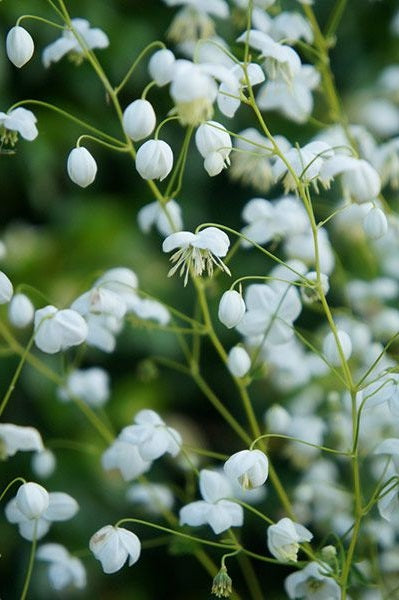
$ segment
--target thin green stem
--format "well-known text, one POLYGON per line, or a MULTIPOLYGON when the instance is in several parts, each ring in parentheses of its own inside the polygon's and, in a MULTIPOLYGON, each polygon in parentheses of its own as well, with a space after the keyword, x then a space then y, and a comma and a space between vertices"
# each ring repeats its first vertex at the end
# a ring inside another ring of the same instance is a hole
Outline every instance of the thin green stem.
POLYGON ((22 482, 23 485, 24 483, 25 485, 26 481, 24 478, 20 477, 17 477, 11 481, 6 487, 0 495, 0 503, 10 488, 17 482, 22 482))
POLYGON ((14 391, 15 387, 28 356, 34 340, 34 336, 32 335, 21 357, 18 365, 15 371, 11 381, 7 390, 0 405, 0 417, 5 409, 13 391, 14 391))
POLYGON ((64 30, 64 26, 60 25, 42 17, 36 15, 26 14, 28 15, 23 15, 17 19, 16 25, 19 26, 22 21, 26 19, 29 19, 39 21, 56 28, 59 29, 64 30))
POLYGON ((28 568, 23 588, 20 598, 20 600, 25 600, 27 596, 28 591, 33 570, 35 556, 36 552, 37 540, 37 527, 38 521, 36 518, 34 525, 33 537, 32 542, 28 568))
POLYGON ((118 86, 116 86, 114 90, 116 95, 118 95, 128 81, 138 65, 148 52, 155 48, 165 48, 164 42, 159 41, 154 41, 144 48, 133 62, 129 68, 126 74, 118 86))
POLYGON ((76 147, 80 147, 81 141, 86 139, 92 141, 109 149, 119 152, 129 152, 129 150, 126 146, 114 145, 109 143, 94 136, 87 134, 82 134, 78 139, 76 143, 76 147))

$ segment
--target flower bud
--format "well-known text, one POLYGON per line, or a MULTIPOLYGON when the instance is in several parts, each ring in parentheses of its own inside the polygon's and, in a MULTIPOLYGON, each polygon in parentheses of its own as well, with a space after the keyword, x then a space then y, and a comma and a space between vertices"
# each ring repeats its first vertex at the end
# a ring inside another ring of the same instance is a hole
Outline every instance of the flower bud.
POLYGON ((27 482, 19 487, 16 497, 16 503, 17 507, 27 519, 39 519, 49 505, 49 493, 40 485, 33 482, 27 482))
POLYGON ((0 304, 5 304, 9 302, 12 297, 13 293, 13 287, 11 282, 4 272, 0 271, 0 304))
POLYGON ((230 372, 233 376, 238 377, 244 377, 250 369, 251 364, 251 360, 248 354, 245 349, 240 346, 234 346, 230 351, 228 355, 227 365, 230 372))
POLYGON ((222 296, 219 304, 218 315, 219 319, 226 327, 230 329, 236 326, 241 320, 245 312, 245 303, 240 293, 234 290, 227 290, 222 296))
POLYGON ((34 43, 31 36, 27 30, 20 26, 14 26, 8 33, 6 40, 6 49, 8 58, 16 67, 20 68, 30 60, 34 51, 34 43))
POLYGON ((154 130, 156 122, 156 116, 152 105, 147 100, 139 99, 128 105, 123 114, 123 128, 127 135, 134 141, 139 141, 149 136, 154 130))
POLYGON ((268 431, 279 434, 286 434, 291 420, 291 416, 285 408, 278 404, 274 404, 266 411, 264 419, 268 431))
POLYGON ((127 559, 130 567, 139 559, 141 548, 141 544, 139 538, 132 532, 123 528, 107 525, 102 528, 91 537, 89 545, 91 551, 94 555, 101 563, 104 572, 108 574, 116 572, 123 566, 127 559))
POLYGON ((224 465, 224 470, 227 476, 230 480, 239 484, 244 490, 253 489, 262 486, 268 478, 268 459, 264 451, 256 450, 243 450, 234 454, 228 459, 224 465))
POLYGON ((167 177, 173 166, 173 153, 169 145, 165 141, 152 139, 144 143, 138 150, 136 158, 136 168, 142 178, 149 180, 159 179, 161 181, 167 177))
POLYGON ((48 448, 43 450, 35 453, 32 459, 32 469, 38 477, 43 479, 47 478, 52 475, 55 469, 56 464, 56 460, 54 455, 48 448))
MULTIPOLYGON (((323 344, 323 352, 328 362, 334 366, 338 366, 341 365, 341 359, 333 332, 330 332, 325 338, 323 344)), ((352 350, 352 345, 351 340, 349 336, 345 331, 339 330, 338 335, 343 354, 346 360, 351 356, 352 350)))
POLYGON ((199 126, 195 135, 195 140, 197 148, 201 155, 205 158, 210 154, 214 152, 217 152, 221 154, 223 159, 226 159, 231 152, 232 144, 230 136, 223 125, 214 121, 209 121, 199 126))
POLYGON ((33 321, 35 309, 30 299, 24 294, 15 294, 10 303, 8 311, 8 316, 11 324, 18 328, 24 328, 33 321))
POLYGON ((90 152, 84 147, 77 147, 72 150, 68 156, 67 167, 69 178, 75 183, 81 187, 85 188, 93 182, 96 176, 97 170, 97 164, 90 152))
POLYGON ((158 86, 162 87, 167 84, 172 80, 174 63, 175 63, 175 58, 173 52, 167 49, 163 49, 154 53, 149 62, 149 73, 158 86))
POLYGON ((229 598, 232 593, 232 580, 228 574, 225 566, 223 565, 215 577, 214 576, 211 592, 213 594, 219 598, 229 598))
POLYGON ((388 229, 388 224, 387 219, 383 211, 379 208, 373 207, 367 214, 363 222, 364 230, 367 237, 371 239, 378 239, 382 237, 387 233, 388 229))

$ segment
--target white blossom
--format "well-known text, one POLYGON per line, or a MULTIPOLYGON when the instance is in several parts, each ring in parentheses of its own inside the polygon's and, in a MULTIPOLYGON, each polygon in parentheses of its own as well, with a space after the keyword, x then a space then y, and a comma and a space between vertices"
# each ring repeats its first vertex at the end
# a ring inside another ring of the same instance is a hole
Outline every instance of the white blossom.
POLYGON ((280 76, 289 82, 300 71, 301 65, 301 61, 296 51, 288 46, 276 42, 267 34, 258 30, 252 29, 240 36, 237 41, 244 43, 248 42, 249 46, 261 51, 261 57, 265 58, 265 69, 270 79, 274 79, 280 76))
POLYGON ((85 147, 81 146, 73 149, 69 154, 67 162, 67 169, 70 179, 79 186, 85 188, 89 186, 95 179, 97 172, 97 165, 95 160, 89 151, 85 147))
POLYGON ((160 49, 151 56, 148 67, 150 75, 156 83, 157 85, 161 87, 167 84, 172 80, 175 61, 175 57, 172 51, 167 49, 160 49))
POLYGON ((388 228, 388 222, 386 217, 384 213, 381 209, 377 207, 373 207, 367 214, 363 222, 364 229, 366 234, 368 238, 374 240, 378 239, 382 237, 387 234, 388 228))
MULTIPOLYGON (((335 337, 333 332, 329 332, 326 336, 323 342, 323 352, 328 362, 334 366, 338 366, 341 365, 342 360, 335 337)), ((343 356, 347 361, 351 355, 352 351, 352 345, 351 340, 348 334, 344 331, 338 330, 337 334, 343 355, 343 356)))
POLYGON ((130 502, 141 505, 148 512, 154 514, 161 514, 165 510, 171 510, 174 503, 174 498, 172 492, 166 485, 150 483, 145 484, 138 483, 134 484, 127 490, 126 497, 130 502))
POLYGON ((26 29, 18 25, 12 28, 8 33, 6 39, 6 49, 8 58, 16 67, 20 68, 26 64, 32 57, 34 50, 34 43, 32 37, 26 29))
POLYGON ((23 328, 30 324, 33 320, 35 311, 34 307, 29 297, 21 293, 16 293, 12 298, 9 305, 8 310, 8 317, 11 324, 15 327, 19 328, 23 328))
MULTIPOLYGON (((11 136, 10 139, 12 145, 14 145, 16 141, 16 134, 20 134, 26 141, 32 141, 37 137, 38 133, 36 125, 37 120, 33 112, 22 107, 19 107, 12 110, 8 113, 0 112, 0 128, 2 125, 7 132, 15 132, 15 137, 11 136)), ((0 139, 5 135, 0 132, 0 139)), ((9 139, 7 135, 5 139, 9 139)))
POLYGON ((224 470, 228 478, 234 482, 238 482, 243 489, 251 489, 259 487, 263 485, 267 479, 268 475, 268 459, 264 451, 256 450, 243 450, 232 455, 224 464, 224 470))
POLYGON ((297 563, 297 555, 299 548, 299 543, 304 542, 309 542, 313 537, 312 533, 305 527, 293 521, 289 518, 282 518, 275 524, 268 527, 267 534, 267 541, 269 550, 274 557, 283 562, 293 561, 297 563))
POLYGON ((167 453, 175 456, 179 453, 182 443, 181 435, 173 428, 167 426, 161 418, 155 411, 148 409, 143 409, 137 413, 134 420, 134 424, 123 429, 119 437, 121 441, 136 445, 140 455, 144 461, 152 461, 167 453))
POLYGON ((343 155, 339 155, 329 158, 323 165, 320 171, 320 178, 327 187, 331 179, 342 173, 342 183, 344 187, 350 195, 356 202, 360 203, 372 201, 378 196, 381 186, 380 178, 377 172, 371 164, 365 160, 343 155))
POLYGON ((341 596, 340 586, 333 578, 328 576, 329 570, 328 566, 315 562, 310 562, 304 569, 291 574, 285 579, 285 589, 290 599, 303 598, 306 600, 339 600, 341 596))
POLYGON ((105 48, 110 44, 107 36, 100 28, 91 28, 89 22, 85 19, 75 17, 72 21, 72 25, 79 36, 83 40, 84 46, 70 29, 65 28, 60 38, 46 47, 43 52, 42 57, 43 63, 46 68, 53 62, 58 62, 64 55, 69 54, 76 57, 78 62, 84 58, 85 46, 89 49, 101 48, 105 48))
POLYGON ((118 469, 125 481, 131 481, 149 470, 152 464, 152 461, 143 459, 139 451, 139 446, 126 441, 122 441, 119 436, 103 454, 101 460, 103 468, 106 470, 118 469))
POLYGON ((231 139, 224 126, 214 121, 207 121, 199 126, 195 135, 195 141, 198 150, 205 160, 204 166, 210 176, 218 175, 222 169, 230 164, 229 155, 231 151, 232 145, 231 139))
POLYGON ((172 276, 176 271, 180 269, 180 275, 184 275, 184 284, 186 286, 191 267, 194 272, 194 276, 200 276, 205 269, 209 277, 212 277, 214 265, 218 266, 222 270, 230 274, 228 267, 221 260, 228 252, 230 241, 227 235, 220 229, 213 227, 208 227, 201 230, 196 234, 185 231, 174 233, 167 237, 164 241, 162 246, 163 252, 169 252, 178 249, 169 260, 176 263, 169 272, 167 276, 172 276))
POLYGON ((192 502, 183 507, 180 511, 180 525, 198 526, 208 523, 216 535, 234 526, 240 527, 243 523, 243 510, 241 506, 227 498, 232 497, 232 490, 229 482, 226 477, 214 471, 204 469, 200 473, 199 487, 203 500, 192 502))
POLYGON ((183 226, 181 210, 180 206, 175 200, 171 199, 166 204, 161 206, 159 202, 157 201, 147 204, 138 211, 137 216, 138 223, 140 228, 144 233, 148 233, 153 226, 155 226, 161 234, 165 237, 173 233, 174 230, 180 230, 183 226))
POLYGON ((94 407, 101 407, 106 403, 109 398, 110 392, 110 386, 109 375, 104 369, 97 367, 81 370, 76 369, 69 374, 63 387, 59 389, 58 394, 61 400, 67 401, 74 397, 79 399, 94 407))
POLYGON ((35 335, 35 343, 38 348, 44 352, 52 354, 69 348, 81 344, 86 340, 88 329, 86 322, 80 314, 74 310, 69 309, 59 310, 53 306, 49 305, 36 311, 34 323, 35 335))
POLYGON ((49 506, 49 493, 40 485, 33 482, 29 482, 20 486, 15 499, 16 503, 16 507, 22 514, 25 518, 30 520, 40 518, 49 506))
POLYGON ((139 538, 133 533, 124 528, 108 525, 103 527, 91 537, 89 545, 91 551, 94 555, 101 563, 104 572, 108 574, 117 572, 125 563, 127 559, 130 567, 139 559, 141 551, 141 546, 139 538))
POLYGON ((150 136, 155 127, 156 121, 156 116, 153 108, 150 102, 144 99, 137 99, 126 107, 123 113, 123 127, 126 134, 134 141, 138 141, 150 136))
POLYGON ((161 181, 166 178, 172 169, 173 165, 173 152, 169 145, 164 141, 156 139, 152 139, 144 143, 137 152, 136 159, 136 168, 138 172, 143 179, 151 180, 158 179, 161 181))
POLYGON ((37 550, 36 559, 49 563, 48 576, 51 584, 54 589, 58 591, 68 587, 73 586, 79 589, 86 587, 86 570, 81 560, 71 555, 64 546, 54 543, 49 543, 40 546, 37 550))
POLYGON ((32 427, 24 427, 9 423, 0 423, 0 457, 4 458, 15 455, 17 451, 35 451, 39 452, 43 450, 43 444, 41 436, 38 430, 32 427))
POLYGON ((55 469, 56 465, 56 459, 53 453, 49 449, 45 449, 36 452, 33 456, 31 464, 33 472, 39 477, 45 479, 52 475, 55 469))

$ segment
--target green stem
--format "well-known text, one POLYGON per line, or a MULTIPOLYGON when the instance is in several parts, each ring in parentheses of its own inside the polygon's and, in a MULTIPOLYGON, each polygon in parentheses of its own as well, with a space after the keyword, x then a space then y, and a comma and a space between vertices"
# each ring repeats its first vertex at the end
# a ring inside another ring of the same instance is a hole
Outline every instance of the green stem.
POLYGON ((15 388, 17 382, 28 356, 34 340, 34 336, 32 336, 29 341, 20 359, 19 363, 17 367, 7 390, 0 405, 0 416, 2 415, 10 397, 15 388))
POLYGON ((347 0, 337 0, 337 1, 331 13, 326 27, 324 36, 327 42, 335 33, 343 16, 347 4, 347 0))
POLYGON ((27 574, 25 580, 23 589, 19 600, 24 600, 26 599, 32 574, 33 570, 37 541, 37 525, 38 521, 36 518, 34 526, 33 537, 29 561, 27 574))
POLYGON ((21 481, 23 485, 24 483, 25 485, 26 481, 24 478, 20 477, 17 477, 11 481, 6 487, 0 495, 0 503, 4 497, 9 489, 17 482, 21 481))
POLYGON ((119 85, 115 87, 114 91, 116 95, 118 95, 130 78, 136 68, 141 61, 148 52, 154 48, 158 47, 159 48, 165 48, 165 43, 158 41, 154 41, 144 48, 129 68, 126 74, 119 85))
POLYGON ((26 19, 36 20, 42 22, 58 29, 64 30, 64 26, 60 25, 42 17, 40 17, 36 15, 27 14, 22 16, 17 19, 16 25, 19 26, 22 21, 26 19))
POLYGON ((81 141, 85 139, 92 141, 105 147, 112 150, 120 152, 129 152, 129 150, 126 146, 114 145, 95 137, 88 134, 82 134, 78 139, 76 143, 76 147, 80 147, 81 141))

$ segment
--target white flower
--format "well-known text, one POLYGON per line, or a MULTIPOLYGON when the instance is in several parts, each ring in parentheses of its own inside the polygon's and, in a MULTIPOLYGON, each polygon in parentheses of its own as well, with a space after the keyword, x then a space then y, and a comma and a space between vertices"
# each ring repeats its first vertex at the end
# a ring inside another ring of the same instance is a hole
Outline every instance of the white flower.
POLYGON ((217 104, 221 112, 228 117, 233 117, 241 104, 240 94, 249 84, 252 87, 263 82, 265 78, 265 75, 260 66, 255 63, 250 63, 246 65, 246 73, 248 78, 248 82, 242 66, 241 64, 235 64, 231 69, 231 73, 235 79, 234 85, 229 81, 222 81, 219 87, 217 99, 217 104))
POLYGON ((180 230, 183 226, 181 211, 179 204, 175 200, 171 199, 164 205, 162 205, 157 201, 147 204, 138 211, 137 216, 138 223, 140 228, 144 233, 148 233, 154 224, 160 233, 165 237, 171 234, 175 229, 180 230))
POLYGON ((228 290, 223 294, 219 303, 218 316, 219 320, 228 328, 230 329, 238 325, 242 318, 245 312, 246 306, 241 294, 235 290, 228 290))
POLYGON ((33 455, 31 464, 33 472, 39 477, 44 479, 49 477, 54 472, 56 464, 56 460, 54 454, 48 449, 44 449, 37 452, 33 455))
POLYGON ((37 429, 30 427, 25 427, 19 426, 9 423, 0 423, 0 458, 4 458, 10 456, 14 456, 17 451, 37 451, 39 452, 43 450, 43 444, 41 436, 37 429))
MULTIPOLYGON (((308 144, 301 148, 292 148, 285 153, 285 158, 299 179, 306 182, 310 182, 315 180, 320 177, 320 172, 325 160, 333 155, 334 151, 328 143, 321 141, 315 141, 308 144)), ((296 189, 297 185, 293 177, 289 171, 286 164, 281 158, 277 158, 273 168, 273 173, 277 181, 285 174, 283 182, 286 193, 290 189, 296 189)))
POLYGON ((175 61, 176 60, 173 52, 167 49, 160 49, 152 55, 148 65, 149 73, 158 86, 162 87, 167 84, 172 80, 175 61))
POLYGON ((288 43, 294 43, 301 39, 311 45, 313 41, 313 32, 309 22, 298 12, 284 11, 277 15, 272 21, 270 35, 277 40, 284 40, 288 43))
POLYGON ((324 573, 329 573, 329 566, 314 562, 310 562, 303 570, 293 573, 286 578, 285 583, 285 588, 289 598, 293 600, 299 598, 306 600, 338 600, 342 597, 340 587, 335 580, 324 573))
POLYGON ((252 29, 240 36, 237 41, 244 43, 248 42, 251 47, 261 51, 261 56, 265 58, 265 68, 269 78, 274 79, 279 76, 283 77, 287 81, 291 81, 294 76, 300 71, 301 65, 301 61, 297 52, 288 46, 276 42, 268 35, 261 31, 252 29))
POLYGON ((268 527, 267 534, 267 541, 269 550, 274 557, 283 562, 293 561, 297 563, 297 555, 300 542, 308 542, 314 537, 308 529, 301 525, 292 521, 290 518, 283 518, 275 524, 268 527))
POLYGON ((38 133, 36 125, 37 120, 34 113, 22 107, 15 108, 8 113, 0 112, 0 139, 13 145, 16 143, 18 133, 25 139, 28 141, 32 141, 37 137, 38 133), (5 131, 1 132, 1 127, 2 125, 5 131))
POLYGON ((79 589, 83 589, 86 585, 86 573, 85 568, 81 560, 75 557, 71 556, 63 545, 52 543, 42 545, 37 549, 36 558, 49 563, 48 576, 52 586, 56 591, 61 590, 69 586, 73 586, 79 589))
POLYGON ((140 558, 141 546, 139 538, 133 533, 123 528, 107 525, 102 528, 91 537, 89 545, 91 551, 94 555, 101 563, 103 570, 106 574, 114 573, 122 568, 128 558, 128 563, 130 567, 140 558))
MULTIPOLYGON (((58 39, 44 49, 42 57, 43 63, 46 68, 53 62, 58 62, 64 55, 69 54, 75 58, 76 62, 83 60, 84 54, 84 46, 82 46, 71 30, 65 29, 62 34, 62 37, 58 39)), ((72 20, 72 26, 83 40, 84 44, 90 49, 99 48, 105 48, 110 44, 107 36, 101 29, 95 28, 90 28, 90 24, 86 19, 76 18, 72 20)))
POLYGON ((136 483, 127 490, 126 497, 129 501, 142 505, 147 512, 154 514, 161 514, 165 510, 171 510, 174 502, 174 498, 172 492, 167 486, 160 484, 154 484, 150 483, 144 484, 136 483))
POLYGON ((251 489, 259 487, 263 485, 267 479, 268 475, 268 459, 265 453, 259 450, 243 450, 231 456, 224 464, 224 470, 229 479, 234 482, 238 482, 243 489, 251 489))
POLYGON ((97 170, 97 165, 95 160, 89 151, 84 147, 81 146, 73 149, 69 154, 67 162, 67 169, 70 179, 79 186, 85 188, 93 182, 96 176, 97 170))
POLYGON ((12 284, 10 280, 4 272, 0 271, 0 304, 4 304, 8 303, 11 299, 13 294, 13 288, 12 284))
POLYGON ((216 472, 208 470, 202 470, 200 473, 199 487, 203 500, 190 503, 180 510, 180 525, 199 526, 208 523, 216 535, 234 526, 242 526, 243 522, 243 510, 241 506, 236 503, 226 499, 232 496, 232 492, 230 484, 226 477, 216 472))
POLYGON ((282 406, 277 404, 273 404, 266 412, 264 418, 265 423, 267 431, 279 434, 286 434, 288 430, 291 419, 289 412, 282 406))
POLYGON ((144 143, 139 149, 136 156, 136 168, 138 172, 143 179, 151 180, 158 179, 161 181, 166 178, 172 169, 173 165, 173 152, 169 145, 165 141, 152 139, 144 143))
POLYGON ((35 494, 35 507, 33 504, 33 496, 27 497, 33 487, 22 493, 18 503, 18 495, 7 504, 5 511, 6 517, 9 522, 18 524, 20 534, 25 539, 32 541, 36 532, 36 538, 39 539, 45 535, 48 531, 52 521, 61 521, 68 520, 74 516, 79 508, 78 504, 72 497, 65 493, 61 492, 54 492, 47 494, 46 490, 37 484, 30 483, 29 486, 34 486, 45 490, 41 492, 36 489, 35 494), (48 506, 44 511, 40 509, 46 504, 46 495, 43 493, 46 492, 48 499, 48 506), (28 514, 37 514, 37 517, 29 517, 28 514))
POLYGON ((97 367, 93 367, 88 369, 82 370, 77 369, 71 372, 68 376, 64 386, 60 388, 58 394, 61 400, 67 401, 74 397, 76 397, 94 407, 101 407, 106 403, 109 398, 110 392, 110 386, 109 375, 104 369, 97 367))
POLYGON ((320 76, 317 70, 311 65, 301 65, 300 70, 293 75, 292 79, 288 81, 281 75, 273 79, 269 79, 261 88, 258 93, 256 100, 258 105, 261 110, 277 110, 290 120, 299 123, 303 123, 307 121, 313 109, 313 97, 311 92, 317 87, 320 81, 320 76))
POLYGON ((131 269, 124 267, 117 267, 108 270, 95 282, 94 287, 109 290, 118 295, 125 304, 127 312, 134 310, 135 307, 138 300, 137 292, 136 292, 138 285, 138 279, 135 273, 131 269))
POLYGON ((234 377, 240 378, 245 376, 248 372, 251 366, 251 359, 246 350, 241 346, 235 346, 229 351, 227 361, 227 365, 230 372, 234 377))
POLYGON ((30 324, 33 321, 35 309, 30 299, 25 295, 25 294, 19 293, 13 296, 10 303, 8 310, 8 317, 12 325, 19 328, 23 328, 30 324))
POLYGON ((366 160, 342 155, 338 155, 331 158, 325 162, 320 171, 320 177, 324 184, 328 187, 331 179, 342 173, 342 183, 344 188, 355 201, 359 203, 368 202, 374 200, 379 194, 381 186, 380 178, 377 172, 366 160))
POLYGON ((149 470, 152 464, 152 461, 144 460, 139 452, 138 446, 122 440, 118 437, 113 443, 103 454, 101 460, 103 468, 106 470, 118 469, 125 481, 131 481, 149 470))
POLYGON ((88 329, 86 322, 80 314, 74 310, 69 309, 61 310, 56 309, 54 306, 49 305, 36 311, 34 324, 35 334, 35 343, 38 348, 44 352, 52 354, 83 343, 87 337, 88 329))
POLYGON ((119 437, 120 440, 137 446, 139 453, 144 461, 152 461, 167 453, 175 456, 179 453, 182 443, 181 435, 174 429, 167 426, 161 418, 154 410, 144 409, 137 413, 135 420, 135 424, 124 428, 119 437))
MULTIPOLYGON (((316 301, 320 299, 319 295, 315 287, 302 286, 301 289, 301 296, 304 302, 309 304, 316 301)), ((329 279, 327 275, 323 273, 320 273, 320 284, 325 296, 329 291, 329 279)), ((309 271, 305 276, 309 283, 315 285, 318 279, 317 272, 315 271, 309 271)))
POLYGON ((184 275, 184 284, 186 286, 191 267, 194 272, 194 276, 200 276, 206 268, 209 277, 212 277, 214 265, 218 266, 222 270, 230 274, 228 267, 221 260, 228 252, 230 241, 227 235, 219 229, 214 227, 208 227, 201 230, 196 234, 185 231, 174 233, 167 237, 164 241, 162 246, 163 252, 169 252, 178 249, 169 260, 176 263, 169 272, 167 276, 171 277, 180 267, 180 275, 184 275))
POLYGON ((384 213, 381 209, 377 207, 373 207, 367 214, 363 222, 364 230, 368 238, 375 240, 385 236, 388 230, 388 222, 386 217, 384 213))
POLYGON ((29 482, 20 486, 15 499, 17 508, 26 519, 39 519, 49 506, 49 493, 40 485, 33 482, 29 482))
POLYGON ((176 43, 192 42, 196 43, 199 40, 207 39, 213 35, 215 31, 215 26, 213 20, 208 16, 211 15, 221 18, 226 18, 229 14, 228 4, 223 0, 163 0, 170 6, 180 5, 185 6, 175 16, 168 31, 168 37, 176 43))
POLYGON ((15 26, 7 33, 6 44, 6 49, 8 58, 16 67, 20 68, 26 64, 32 57, 34 50, 34 43, 31 36, 27 30, 20 26, 15 26))
POLYGON ((138 99, 129 104, 123 113, 123 128, 127 135, 134 141, 138 141, 150 136, 155 127, 156 121, 156 116, 153 108, 150 102, 144 99, 138 99))
POLYGON ((213 176, 219 173, 226 166, 230 164, 229 155, 231 151, 232 145, 231 139, 224 126, 214 121, 207 121, 199 126, 195 135, 195 141, 198 150, 205 160, 204 165, 209 175, 213 176))
MULTIPOLYGON (((334 334, 331 332, 326 335, 326 336, 323 342, 323 353, 330 364, 334 366, 340 366, 342 361, 341 357, 334 334)), ((344 358, 348 360, 351 355, 352 351, 352 345, 351 340, 348 334, 344 331, 338 330, 337 334, 344 358)))

